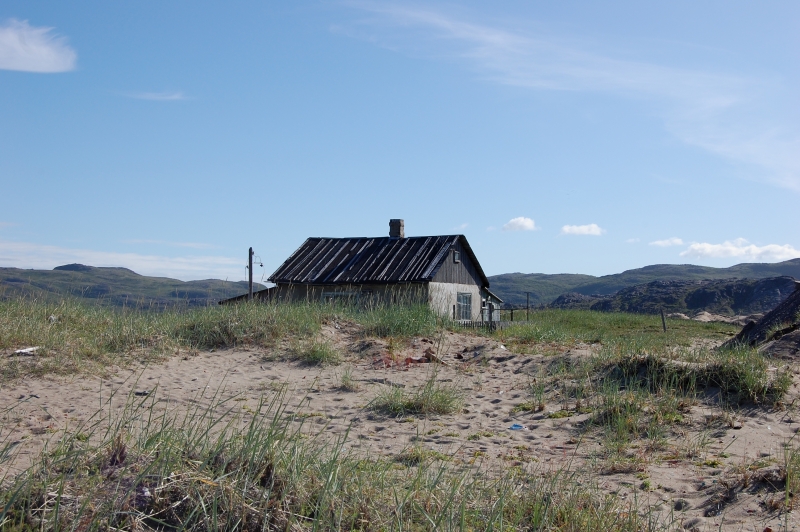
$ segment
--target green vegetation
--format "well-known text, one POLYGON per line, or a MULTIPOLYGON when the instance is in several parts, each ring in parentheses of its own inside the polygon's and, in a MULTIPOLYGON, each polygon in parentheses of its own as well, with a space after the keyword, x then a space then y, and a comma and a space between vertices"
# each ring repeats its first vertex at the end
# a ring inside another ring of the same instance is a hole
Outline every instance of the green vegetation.
POLYGON ((410 392, 406 392, 400 387, 391 387, 382 392, 370 403, 370 407, 374 410, 398 417, 409 415, 441 415, 450 414, 459 410, 463 405, 465 394, 464 390, 455 384, 449 383, 439 383, 436 379, 437 375, 434 373, 429 376, 424 385, 410 392))
POLYGON ((79 372, 102 372, 111 365, 153 361, 180 350, 189 351, 247 345, 269 347, 284 339, 308 343, 300 358, 308 361, 333 362, 335 357, 329 348, 312 341, 324 323, 339 320, 348 320, 362 325, 363 335, 374 336, 390 335, 395 338, 429 334, 443 323, 426 305, 381 308, 362 310, 355 307, 317 303, 301 303, 285 304, 260 302, 186 309, 171 309, 161 312, 112 308, 89 304, 73 298, 54 303, 26 299, 0 300, 0 349, 39 347, 35 357, 8 357, 0 362, 0 377, 8 379, 25 375, 68 374, 79 372))
POLYGON ((353 375, 353 370, 352 366, 347 365, 341 373, 340 378, 339 389, 343 391, 355 392, 361 389, 359 384, 353 375))
POLYGON ((337 365, 341 363, 342 359, 341 355, 335 347, 328 342, 315 340, 312 340, 300 348, 297 353, 299 359, 309 365, 337 365))
POLYGON ((800 258, 772 264, 750 263, 739 264, 728 268, 719 268, 691 265, 653 265, 631 270, 616 274, 598 277, 584 275, 560 274, 556 275, 512 273, 493 276, 489 277, 492 289, 508 305, 519 307, 526 304, 526 291, 531 292, 531 305, 548 304, 559 295, 568 292, 576 292, 587 295, 596 294, 610 294, 627 287, 659 280, 689 280, 741 278, 758 279, 781 276, 791 276, 800 280, 800 258))
POLYGON ((341 443, 327 444, 301 437, 299 428, 281 410, 282 398, 277 394, 244 417, 232 418, 221 427, 214 408, 196 409, 177 418, 155 413, 155 396, 140 402, 132 398, 105 434, 98 424, 80 429, 94 432, 87 440, 66 434, 26 472, 6 481, 0 493, 0 529, 5 530, 258 530, 398 530, 535 530, 640 531, 653 526, 652 516, 640 514, 625 503, 563 469, 543 475, 510 468, 498 477, 452 467, 446 456, 430 451, 410 449, 395 460, 361 458, 346 452, 341 443))
MULTIPOLYGON (((515 466, 491 472, 478 469, 482 461, 497 458, 480 448, 459 459, 416 445, 393 457, 377 458, 346 450, 345 441, 321 441, 300 432, 304 419, 325 415, 315 411, 287 415, 281 390, 246 409, 219 403, 172 415, 155 408, 157 396, 131 397, 121 414, 105 413, 60 435, 26 473, 1 480, 0 491, 0 530, 71 529, 293 530, 435 529, 450 530, 651 530, 658 527, 648 510, 597 489, 592 482, 569 471, 527 471, 515 466)), ((730 337, 738 328, 724 324, 669 320, 666 334, 657 316, 549 310, 536 312, 531 322, 484 334, 507 345, 515 353, 543 353, 524 399, 512 411, 521 416, 539 415, 550 404, 549 425, 572 425, 576 442, 586 436, 599 437, 598 470, 640 472, 646 457, 689 459, 701 467, 721 468, 719 457, 707 456, 708 440, 704 434, 675 441, 691 407, 701 401, 731 409, 740 404, 779 404, 792 382, 789 370, 770 368, 767 360, 754 349, 710 350, 706 343, 730 337), (563 354, 580 343, 592 353, 563 354)), ((320 333, 325 326, 351 329, 361 335, 387 337, 390 351, 411 336, 439 336, 450 324, 422 305, 371 308, 313 303, 283 304, 258 303, 156 312, 114 309, 71 300, 53 303, 23 299, 0 302, 0 350, 41 346, 35 357, 3 356, 0 380, 39 374, 104 371, 109 365, 147 362, 176 352, 244 345, 271 347, 280 344, 297 359, 312 364, 337 364, 344 356, 320 333)), ((441 380, 433 370, 419 386, 404 388, 388 384, 365 408, 416 424, 418 417, 454 414, 463 408, 466 390, 458 383, 441 380)), ((787 448, 782 471, 786 499, 764 499, 776 508, 792 509, 791 494, 800 488, 800 452, 787 448)), ((357 390, 350 365, 342 367, 338 389, 357 390)), ((13 446, 0 440, 0 465, 12 456, 13 446)), ((499 435, 483 429, 466 437, 467 443, 499 435)), ((653 489, 648 479, 641 477, 641 490, 653 489)))
POLYGON ((497 338, 517 350, 525 351, 542 344, 553 343, 569 346, 578 343, 612 345, 618 345, 633 352, 649 349, 681 345, 689 347, 696 338, 726 339, 736 334, 740 327, 721 323, 704 323, 688 320, 668 319, 668 333, 663 332, 661 320, 659 316, 622 313, 608 313, 579 310, 546 309, 532 312, 530 323, 513 324, 496 333, 497 338))
POLYGON ((503 300, 505 305, 517 307, 525 306, 529 302, 525 292, 530 292, 529 300, 531 307, 548 304, 560 295, 569 292, 574 291, 576 287, 595 281, 597 277, 589 275, 577 274, 539 274, 508 273, 488 277, 492 292, 496 293, 503 300))
MULTIPOLYGON (((157 310, 174 307, 192 307, 212 305, 220 300, 247 293, 248 287, 246 282, 231 282, 213 279, 184 282, 176 279, 144 276, 125 268, 94 267, 75 264, 52 270, 34 270, 11 268, 0 268, 0 299, 12 299, 25 298, 56 303, 66 297, 81 299, 88 303, 98 303, 108 306, 157 310)), ((255 283, 254 288, 259 290, 265 287, 255 283)))

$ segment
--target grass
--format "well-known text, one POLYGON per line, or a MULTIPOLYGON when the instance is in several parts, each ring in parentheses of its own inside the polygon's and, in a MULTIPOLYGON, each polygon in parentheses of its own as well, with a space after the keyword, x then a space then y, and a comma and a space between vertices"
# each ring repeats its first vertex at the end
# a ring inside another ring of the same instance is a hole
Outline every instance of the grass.
POLYGON ((390 387, 378 394, 369 405, 373 410, 397 417, 409 415, 419 415, 423 416, 451 414, 460 410, 463 405, 465 393, 458 385, 450 383, 445 384, 436 381, 436 373, 432 373, 423 385, 409 392, 400 387, 390 387))
MULTIPOLYGON (((651 530, 650 517, 561 470, 545 477, 510 468, 492 476, 464 473, 464 462, 448 461, 418 445, 391 459, 350 455, 341 442, 326 443, 301 435, 302 416, 284 416, 279 391, 253 410, 218 403, 210 410, 195 409, 179 419, 154 412, 154 397, 132 398, 119 419, 99 418, 64 435, 26 474, 5 480, 0 490, 0 530, 145 528, 220 529, 408 529, 651 530)), ((789 370, 770 368, 770 361, 753 349, 709 350, 702 342, 730 337, 735 328, 725 325, 670 320, 667 334, 661 328, 660 317, 612 314, 584 311, 536 311, 532 323, 488 333, 517 352, 533 352, 548 344, 559 354, 579 342, 592 344, 592 356, 547 356, 528 388, 529 397, 512 410, 536 415, 551 404, 550 418, 572 417, 577 431, 596 431, 601 437, 604 451, 602 469, 609 471, 640 471, 644 454, 655 452, 708 465, 706 433, 686 440, 681 448, 669 446, 671 431, 680 429, 691 406, 700 402, 732 409, 741 404, 779 405, 792 382, 789 370)), ((331 343, 319 339, 322 326, 347 322, 363 336, 385 336, 392 350, 410 336, 435 336, 449 325, 422 306, 362 308, 317 304, 250 304, 154 313, 115 310, 67 301, 57 304, 20 300, 0 302, 0 350, 41 346, 35 357, 2 357, 0 381, 32 375, 103 371, 111 365, 147 362, 179 352, 247 345, 271 348, 283 342, 293 346, 296 359, 315 365, 336 364, 343 358, 331 343)), ((435 371, 415 388, 385 387, 366 408, 413 423, 418 417, 454 414, 462 409, 466 393, 458 383, 438 381, 435 371)), ((786 483, 796 492, 800 487, 800 452, 785 456, 786 483)), ((338 389, 357 390, 350 365, 343 368, 338 389)), ((8 441, 0 439, 0 462, 8 460, 14 450, 8 441)), ((487 430, 465 438, 470 441, 492 437, 487 430)), ((470 463, 480 463, 483 451, 476 451, 470 463)))
POLYGON ((359 391, 361 387, 357 380, 353 375, 353 370, 352 366, 346 366, 343 370, 340 376, 338 389, 349 392, 354 392, 359 391))
MULTIPOLYGON (((157 312, 132 309, 119 309, 87 304, 75 299, 67 299, 57 303, 26 299, 0 301, 0 350, 39 346, 36 357, 11 357, 0 366, 0 378, 7 379, 36 375, 104 372, 109 366, 154 361, 175 353, 246 345, 260 347, 271 347, 285 339, 307 341, 314 338, 324 323, 340 320, 348 320, 360 325, 364 336, 388 336, 394 338, 428 335, 444 324, 428 307, 421 305, 397 306, 380 306, 367 310, 349 306, 314 303, 249 303, 157 312)), ((309 342, 310 352, 301 352, 301 357, 310 361, 321 357, 321 362, 332 362, 332 352, 319 343, 309 342)))
POLYGON ((339 365, 342 361, 342 356, 334 346, 328 342, 316 340, 312 340, 297 350, 297 355, 300 360, 309 365, 339 365))
POLYGON ((660 316, 622 313, 612 313, 578 310, 565 310, 551 309, 532 312, 530 323, 513 324, 496 333, 498 339, 518 351, 525 351, 539 344, 554 343, 565 345, 573 345, 577 343, 596 344, 614 344, 625 343, 634 350, 651 349, 667 345, 677 345, 690 346, 692 341, 699 337, 726 339, 738 332, 739 328, 732 325, 720 323, 704 323, 687 320, 668 319, 668 333, 663 332, 660 316))
POLYGON ((687 396, 695 395, 704 389, 719 389, 722 399, 733 404, 745 402, 774 404, 780 401, 791 385, 791 372, 787 369, 774 368, 770 371, 770 361, 755 349, 748 347, 737 347, 732 349, 716 350, 705 349, 662 351, 658 353, 638 353, 622 349, 615 349, 602 355, 596 364, 605 368, 609 378, 625 383, 635 382, 651 391, 676 390, 687 396))
POLYGON ((229 415, 221 422, 217 411, 227 406, 219 401, 206 408, 198 407, 181 416, 156 413, 154 396, 140 400, 131 396, 119 417, 100 418, 80 429, 91 434, 86 440, 67 432, 24 473, 4 481, 0 495, 0 529, 9 531, 42 529, 53 530, 320 530, 607 530, 640 531, 652 524, 626 503, 563 470, 541 475, 512 468, 497 477, 453 466, 444 455, 422 449, 410 449, 395 460, 348 454, 340 442, 327 443, 301 435, 299 424, 283 414, 281 394, 263 398, 251 414, 229 415))

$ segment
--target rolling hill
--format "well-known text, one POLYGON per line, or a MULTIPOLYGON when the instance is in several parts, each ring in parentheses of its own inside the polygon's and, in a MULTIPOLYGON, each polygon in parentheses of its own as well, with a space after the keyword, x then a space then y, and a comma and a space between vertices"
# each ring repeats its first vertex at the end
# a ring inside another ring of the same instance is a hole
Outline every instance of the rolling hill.
MULTIPOLYGON (((214 304, 220 300, 247 292, 247 282, 231 282, 212 279, 186 282, 168 278, 143 276, 125 268, 95 267, 78 264, 71 264, 48 270, 35 270, 11 268, 0 268, 0 298, 27 297, 54 301, 66 296, 70 296, 106 305, 148 308, 162 308, 178 306, 196 307, 214 304)), ((254 290, 263 289, 262 285, 254 283, 254 290)))
POLYGON ((760 279, 771 277, 790 276, 800 280, 800 258, 777 263, 745 263, 726 268, 717 268, 693 265, 653 265, 625 271, 621 273, 597 277, 588 275, 574 274, 529 274, 515 273, 503 274, 489 277, 492 291, 504 300, 504 305, 517 307, 524 306, 526 302, 526 291, 531 293, 531 306, 551 303, 557 296, 570 292, 587 295, 609 295, 627 287, 658 281, 676 280, 681 281, 712 279, 731 279, 735 278, 760 279))

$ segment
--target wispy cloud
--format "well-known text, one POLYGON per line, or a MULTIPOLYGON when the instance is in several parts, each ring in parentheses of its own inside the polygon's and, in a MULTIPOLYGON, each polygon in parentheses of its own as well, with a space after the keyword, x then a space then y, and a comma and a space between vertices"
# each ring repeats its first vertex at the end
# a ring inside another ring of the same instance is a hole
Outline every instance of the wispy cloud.
POLYGON ((684 244, 683 239, 676 237, 672 237, 667 239, 654 241, 649 243, 649 245, 661 247, 679 246, 684 244))
POLYGON ((23 242, 0 241, 0 265, 8 267, 43 269, 50 269, 56 266, 71 263, 80 263, 95 266, 124 267, 144 275, 164 276, 186 280, 214 278, 233 280, 242 280, 244 276, 244 261, 222 256, 164 256, 77 249, 23 242))
POLYGON ((457 231, 462 231, 468 228, 469 226, 469 224, 467 223, 463 223, 459 225, 453 228, 457 231))
POLYGON ((606 230, 593 223, 594 224, 578 225, 564 225, 561 229, 561 235, 583 235, 600 236, 606 232, 606 230))
POLYGON ((77 57, 76 52, 67 43, 67 38, 53 34, 53 28, 30 26, 28 22, 12 19, 0 26, 0 69, 41 73, 56 73, 74 70, 77 57))
POLYGON ((538 229, 533 219, 526 217, 517 217, 510 220, 510 221, 503 225, 502 229, 505 231, 533 231, 538 229))
POLYGON ((721 244, 701 243, 693 243, 684 251, 679 254, 683 257, 704 258, 737 258, 761 261, 782 261, 800 257, 800 251, 787 244, 783 245, 771 244, 759 246, 750 243, 745 239, 739 238, 732 241, 726 241, 721 244))
POLYGON ((178 101, 187 99, 186 95, 180 91, 168 91, 164 92, 146 92, 124 93, 125 96, 136 99, 156 101, 178 101))
POLYGON ((198 249, 209 249, 214 247, 210 244, 204 243, 182 242, 176 242, 159 240, 143 239, 124 240, 123 243, 136 244, 151 244, 174 247, 198 249))
MULTIPOLYGON (((600 46, 589 47, 570 37, 549 35, 542 29, 522 31, 504 23, 477 22, 443 9, 434 9, 389 3, 353 2, 348 5, 370 15, 345 27, 338 26, 335 30, 400 51, 407 51, 462 63, 477 72, 481 78, 502 84, 540 90, 607 92, 655 102, 668 130, 685 142, 702 148, 730 160, 754 165, 758 168, 751 173, 781 186, 800 190, 800 132, 792 122, 783 119, 781 110, 759 123, 753 116, 766 116, 752 109, 777 100, 775 91, 786 91, 774 83, 733 75, 667 66, 653 62, 622 59, 596 51, 600 46)), ((791 105, 791 99, 784 98, 784 107, 791 105)))
POLYGON ((638 238, 630 238, 625 240, 625 242, 629 244, 632 244, 640 242, 640 239, 638 238))

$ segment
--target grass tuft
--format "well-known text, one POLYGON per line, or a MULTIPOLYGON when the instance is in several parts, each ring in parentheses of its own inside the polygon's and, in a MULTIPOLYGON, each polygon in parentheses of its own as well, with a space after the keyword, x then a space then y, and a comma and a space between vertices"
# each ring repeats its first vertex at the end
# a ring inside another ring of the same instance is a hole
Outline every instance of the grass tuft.
POLYGON ((335 347, 328 342, 314 340, 301 347, 298 352, 298 356, 300 360, 309 365, 337 365, 341 363, 342 359, 341 355, 335 347))
POLYGON ((369 405, 373 410, 397 417, 409 415, 444 415, 451 414, 460 410, 464 402, 464 391, 459 387, 453 384, 443 384, 436 381, 436 375, 434 372, 422 386, 410 392, 398 387, 391 387, 381 392, 369 405))

